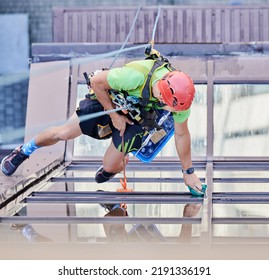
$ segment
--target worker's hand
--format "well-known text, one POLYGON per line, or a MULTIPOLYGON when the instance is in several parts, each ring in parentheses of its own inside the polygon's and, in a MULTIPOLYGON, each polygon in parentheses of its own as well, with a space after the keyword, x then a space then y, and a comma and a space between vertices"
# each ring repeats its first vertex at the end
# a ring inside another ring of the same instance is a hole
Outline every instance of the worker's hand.
POLYGON ((200 209, 202 205, 201 203, 199 204, 186 204, 183 211, 183 217, 193 217, 197 215, 200 210, 200 209))
POLYGON ((126 117, 126 116, 118 114, 119 113, 115 113, 110 115, 111 117, 112 122, 114 127, 120 131, 120 136, 122 137, 124 134, 126 127, 126 123, 133 125, 133 122, 126 117))
POLYGON ((202 185, 200 180, 196 174, 194 173, 190 174, 183 174, 183 177, 185 184, 199 193, 203 194, 202 193, 202 185))

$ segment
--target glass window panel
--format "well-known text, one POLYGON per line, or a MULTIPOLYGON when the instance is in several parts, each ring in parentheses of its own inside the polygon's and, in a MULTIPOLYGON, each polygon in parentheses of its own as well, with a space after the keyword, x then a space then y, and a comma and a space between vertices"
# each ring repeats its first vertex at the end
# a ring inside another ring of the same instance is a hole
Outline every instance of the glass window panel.
POLYGON ((224 183, 214 183, 213 186, 213 192, 268 192, 269 188, 269 183, 252 183, 254 182, 248 183, 228 183, 222 182, 224 183))
POLYGON ((269 112, 268 108, 269 100, 269 85, 261 84, 227 84, 223 85, 214 85, 214 156, 269 156, 269 147, 268 143, 269 139, 269 127, 268 123, 269 117, 269 112))
POLYGON ((269 216, 269 205, 267 204, 241 204, 237 203, 239 204, 213 204, 213 218, 225 218, 229 217, 238 218, 242 218, 246 217, 251 218, 268 218, 269 216))
POLYGON ((260 238, 265 237, 269 237, 269 225, 263 224, 213 224, 212 229, 213 227, 213 237, 238 237, 242 238, 246 237, 253 238, 255 237, 260 238))
POLYGON ((214 178, 269 178, 269 170, 217 170, 219 171, 214 171, 214 178))

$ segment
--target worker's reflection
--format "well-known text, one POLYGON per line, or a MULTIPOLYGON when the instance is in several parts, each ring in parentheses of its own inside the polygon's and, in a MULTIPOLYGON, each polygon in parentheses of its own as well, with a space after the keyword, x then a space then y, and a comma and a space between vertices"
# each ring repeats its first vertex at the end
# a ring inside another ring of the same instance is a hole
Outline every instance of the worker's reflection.
MULTIPOLYGON (((159 230, 157 226, 153 224, 138 224, 133 226, 131 230, 127 232, 124 224, 110 223, 104 223, 104 230, 108 240, 111 242, 160 242, 160 241, 165 243, 166 239, 159 230)), ((128 213, 127 209, 123 207, 119 204, 101 204, 108 212, 104 217, 127 217, 128 213)), ((188 224, 183 223, 179 234, 178 241, 181 242, 190 242, 192 235, 192 223, 186 223, 188 224)), ((187 217, 189 218, 197 216, 201 208, 202 204, 186 204, 183 211, 183 217, 187 217)))
MULTIPOLYGON (((180 232, 178 241, 186 243, 191 241, 192 233, 192 224, 190 223, 184 223, 186 224, 182 224, 181 230, 180 232)), ((190 204, 186 204, 183 211, 183 217, 189 218, 196 217, 198 214, 202 206, 202 204, 196 204, 192 203, 190 204)))
MULTIPOLYGON (((128 234, 125 228, 125 224, 103 224, 105 233, 109 241, 114 242, 123 241, 127 241, 128 237, 128 234)), ((109 212, 104 216, 107 217, 121 217, 128 216, 128 213, 126 208, 121 206, 120 204, 102 204, 102 206, 109 212)))
POLYGON ((11 227, 10 225, 11 230, 15 230, 19 232, 28 242, 52 242, 52 240, 44 236, 39 234, 30 224, 11 224, 11 227))
MULTIPOLYGON (((104 223, 103 225, 106 236, 109 242, 163 242, 167 241, 166 239, 159 230, 157 226, 153 224, 139 224, 133 225, 131 229, 127 231, 124 223, 104 223)), ((52 240, 40 234, 29 224, 11 224, 10 228, 13 230, 17 230, 27 241, 32 242, 52 242, 52 240)), ((100 204, 105 208, 107 212, 106 217, 111 217, 112 220, 114 216, 115 217, 128 217, 127 207, 121 204, 100 204)), ((192 237, 192 223, 183 223, 177 240, 179 242, 190 242, 192 237)), ((197 216, 201 208, 202 204, 193 204, 185 204, 183 211, 183 217, 190 218, 197 216)))

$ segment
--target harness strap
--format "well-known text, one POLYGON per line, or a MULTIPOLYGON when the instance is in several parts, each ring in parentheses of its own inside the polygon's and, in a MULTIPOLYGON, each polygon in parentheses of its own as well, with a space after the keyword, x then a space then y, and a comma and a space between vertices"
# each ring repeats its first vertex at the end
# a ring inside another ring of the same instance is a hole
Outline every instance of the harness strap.
POLYGON ((149 102, 150 98, 152 98, 152 89, 151 85, 152 83, 152 78, 155 72, 159 69, 168 65, 168 62, 159 60, 155 60, 153 65, 149 73, 148 73, 146 81, 143 87, 141 95, 142 99, 141 101, 141 105, 145 107, 149 102))
POLYGON ((145 79, 140 91, 140 99, 139 104, 144 107, 146 107, 150 102, 151 97, 152 99, 152 82, 153 82, 156 71, 164 67, 168 69, 167 70, 171 72, 172 71, 177 69, 173 67, 168 59, 162 56, 158 53, 154 52, 145 59, 148 60, 152 62, 152 64, 150 68, 146 67, 143 65, 138 63, 132 62, 126 64, 125 66, 128 67, 136 69, 138 71, 144 75, 145 79))

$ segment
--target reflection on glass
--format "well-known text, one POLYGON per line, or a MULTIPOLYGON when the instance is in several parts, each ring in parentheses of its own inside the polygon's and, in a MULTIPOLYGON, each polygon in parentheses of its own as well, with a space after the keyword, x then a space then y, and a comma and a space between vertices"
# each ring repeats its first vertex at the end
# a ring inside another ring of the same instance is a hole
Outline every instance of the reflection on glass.
MULTIPOLYGON (((247 237, 252 238, 256 237, 257 238, 268 238, 269 236, 269 225, 265 224, 230 224, 216 225, 217 224, 213 225, 213 237, 238 237, 242 238, 247 237)), ((237 241, 239 241, 238 238, 237 241)))
POLYGON ((229 218, 227 217, 234 218, 248 217, 251 218, 269 218, 269 205, 267 204, 241 204, 237 203, 239 204, 213 204, 213 217, 216 218, 229 218))
MULTIPOLYGON (((108 223, 103 225, 106 236, 109 242, 167 242, 169 238, 162 233, 157 225, 153 224, 138 224, 132 225, 131 229, 127 230, 125 225, 123 224, 108 223)), ((107 204, 103 206, 107 209, 108 213, 104 217, 111 217, 112 220, 114 216, 115 217, 127 217, 129 216, 127 208, 123 207, 123 205, 117 204, 107 204)), ((182 224, 181 228, 175 236, 178 236, 177 242, 190 242, 192 238, 192 224, 182 224)), ((197 216, 201 208, 202 204, 185 204, 183 211, 183 217, 187 217, 189 218, 197 216)))
POLYGON ((29 242, 51 242, 53 241, 49 238, 40 234, 36 231, 32 225, 28 224, 12 224, 10 227, 11 230, 15 230, 20 234, 29 242))
MULTIPOLYGON (((150 203, 140 204, 137 203, 133 204, 128 204, 128 215, 132 217, 150 218, 152 217, 165 218, 189 217, 202 214, 198 211, 194 212, 191 206, 186 206, 183 204, 166 204, 150 203)), ((132 183, 127 186, 137 191, 164 191, 162 192, 172 191, 179 192, 186 191, 185 185, 179 186, 179 184, 163 183, 159 184, 153 183, 132 183)), ((82 217, 101 216, 103 212, 102 207, 94 204, 93 205, 85 204, 75 204, 76 211, 76 215, 82 217)), ((178 237, 182 227, 188 227, 187 225, 175 224, 161 224, 157 226, 158 230, 163 236, 178 237)), ((79 236, 83 237, 89 236, 89 232, 93 232, 99 236, 103 236, 103 230, 99 225, 99 227, 91 225, 78 225, 78 232, 79 236)), ((102 186, 105 191, 114 191, 121 185, 118 183, 110 183, 102 186)), ((78 191, 89 190, 89 184, 77 183, 75 185, 75 190, 78 191)), ((199 225, 195 224, 192 228, 192 236, 199 236, 200 232, 199 225)), ((139 230, 150 231, 148 232, 153 234, 152 230, 156 233, 155 226, 146 229, 144 226, 139 226, 139 230)), ((135 231, 130 225, 125 225, 125 230, 130 231, 135 231)), ((194 210, 198 210, 195 205, 194 210)), ((95 190, 98 188, 97 184, 95 190)))
POLYGON ((214 178, 268 178, 269 176, 269 170, 236 170, 234 167, 233 170, 218 170, 214 171, 214 178))
MULTIPOLYGON (((206 122, 207 124, 206 115, 206 85, 195 85, 196 92, 194 101, 192 107, 191 111, 191 115, 189 119, 189 128, 191 133, 192 143, 192 152, 194 156, 205 156, 206 152, 206 122)), ((98 156, 102 157, 111 140, 97 140, 84 135, 83 135, 75 139, 74 146, 74 156, 98 156)), ((176 151, 174 141, 174 136, 170 140, 159 154, 158 157, 164 157, 166 156, 179 158, 176 155, 176 151)), ((77 107, 79 102, 88 92, 87 86, 83 84, 79 84, 77 87, 77 107)))
POLYGON ((254 192, 258 193, 263 192, 268 192, 269 188, 269 184, 267 183, 256 183, 250 182, 252 183, 214 183, 213 188, 213 192, 254 192))
POLYGON ((269 156, 269 147, 268 143, 269 137, 269 124, 268 126, 269 114, 268 106, 269 102, 269 85, 259 84, 227 84, 223 85, 214 85, 214 155, 219 156, 269 156))
MULTIPOLYGON (((179 241, 182 242, 190 242, 192 237, 193 225, 191 224, 182 224, 181 230, 179 236, 179 241)), ((200 210, 202 206, 202 204, 197 204, 191 203, 193 204, 186 204, 183 211, 183 217, 189 217, 189 218, 193 217, 197 217, 200 210)))
MULTIPOLYGON (((180 224, 175 221, 170 224, 136 224, 114 223, 112 218, 119 217, 146 217, 165 218, 169 217, 184 218, 201 217, 200 211, 202 204, 193 203, 174 205, 129 204, 127 205, 118 203, 104 204, 76 204, 76 212, 70 213, 68 210, 68 205, 47 204, 46 208, 52 209, 49 216, 44 207, 43 211, 35 211, 41 206, 35 206, 30 204, 22 208, 15 216, 27 216, 29 217, 37 215, 43 217, 60 217, 57 213, 61 210, 63 219, 68 216, 85 217, 100 217, 111 218, 111 224, 109 220, 102 224, 83 223, 73 224, 46 224, 40 224, 14 223, 10 225, 10 229, 13 233, 17 233, 17 238, 27 242, 56 242, 60 241, 71 242, 83 241, 90 242, 166 242, 191 242, 194 237, 199 237, 200 233, 199 224, 184 223, 180 224), (177 212, 173 214, 167 212, 173 210, 177 212), (64 208, 66 208, 66 212, 64 214, 64 208)), ((0 227, 0 235, 2 234, 0 227)))

